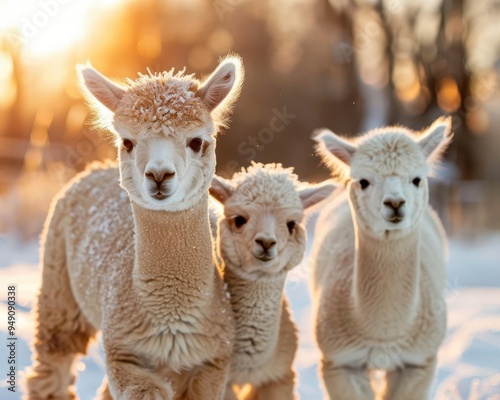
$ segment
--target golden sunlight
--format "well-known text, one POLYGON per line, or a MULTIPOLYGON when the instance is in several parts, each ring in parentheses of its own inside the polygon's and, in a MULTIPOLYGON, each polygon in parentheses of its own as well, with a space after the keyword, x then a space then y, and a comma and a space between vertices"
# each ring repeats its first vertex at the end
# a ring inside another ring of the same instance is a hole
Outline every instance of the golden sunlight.
POLYGON ((0 109, 9 107, 14 102, 16 95, 16 87, 15 83, 12 78, 13 70, 13 65, 12 60, 5 52, 0 52, 0 109))
POLYGON ((107 0, 103 1, 91 0, 23 0, 23 3, 14 5, 14 1, 0 2, 0 13, 3 17, 0 21, 0 30, 8 29, 16 33, 11 33, 11 39, 19 44, 26 55, 37 57, 46 57, 69 48, 84 38, 90 14, 98 9, 114 7, 123 2, 122 0, 107 0))
POLYGON ((393 78, 398 98, 404 103, 411 102, 417 99, 421 92, 421 85, 418 78, 418 74, 415 65, 413 61, 408 59, 397 60, 395 64, 393 72, 393 78))
POLYGON ((437 85, 437 97, 438 103, 441 109, 445 111, 450 113, 456 111, 460 107, 461 101, 461 96, 456 80, 451 77, 447 76, 439 81, 437 85))
MULTIPOLYGON (((73 1, 67 4, 54 6, 53 16, 39 11, 29 20, 25 20, 26 25, 22 27, 23 37, 29 39, 25 49, 32 55, 37 56, 45 56, 66 49, 84 36, 85 30, 85 19, 89 4, 88 0, 79 2, 73 1)), ((58 4, 55 0, 52 4, 58 4)))

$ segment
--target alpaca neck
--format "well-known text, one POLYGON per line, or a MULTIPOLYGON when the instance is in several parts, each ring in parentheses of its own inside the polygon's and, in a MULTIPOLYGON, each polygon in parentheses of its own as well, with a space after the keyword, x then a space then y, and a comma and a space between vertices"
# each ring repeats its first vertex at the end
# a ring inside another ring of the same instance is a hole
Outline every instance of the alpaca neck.
POLYGON ((146 209, 132 202, 135 227, 135 260, 133 272, 133 286, 143 304, 148 310, 161 315, 182 313, 187 307, 195 307, 208 302, 213 283, 214 267, 212 255, 212 247, 208 216, 208 195, 197 204, 186 210, 171 212, 146 209), (188 306, 185 300, 187 295, 191 301, 188 306))
POLYGON ((419 296, 420 263, 419 256, 420 232, 419 228, 403 238, 376 238, 358 229, 356 233, 356 256, 352 292, 356 322, 367 337, 382 339, 389 339, 403 336, 411 329, 417 315, 419 296))
POLYGON ((230 268, 226 265, 224 276, 231 297, 230 299, 236 321, 236 342, 234 352, 235 363, 241 357, 246 358, 250 357, 265 363, 267 358, 272 356, 278 339, 283 298, 283 290, 287 273, 283 273, 276 277, 265 280, 251 281, 240 277, 232 271, 234 267, 230 268))

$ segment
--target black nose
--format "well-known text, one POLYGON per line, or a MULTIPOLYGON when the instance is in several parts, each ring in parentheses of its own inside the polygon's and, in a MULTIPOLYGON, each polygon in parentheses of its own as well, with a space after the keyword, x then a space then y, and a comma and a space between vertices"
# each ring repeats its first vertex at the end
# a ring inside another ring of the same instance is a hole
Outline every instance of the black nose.
POLYGON ((263 249, 267 251, 268 250, 276 244, 276 241, 273 239, 268 238, 270 239, 256 239, 255 242, 260 245, 263 249))
POLYGON ((391 208, 395 211, 396 211, 402 206, 405 204, 405 200, 401 199, 388 199, 383 202, 384 205, 391 208))
POLYGON ((175 171, 161 170, 163 171, 149 171, 145 173, 146 178, 154 182, 155 182, 158 187, 164 182, 173 178, 175 174, 175 171))

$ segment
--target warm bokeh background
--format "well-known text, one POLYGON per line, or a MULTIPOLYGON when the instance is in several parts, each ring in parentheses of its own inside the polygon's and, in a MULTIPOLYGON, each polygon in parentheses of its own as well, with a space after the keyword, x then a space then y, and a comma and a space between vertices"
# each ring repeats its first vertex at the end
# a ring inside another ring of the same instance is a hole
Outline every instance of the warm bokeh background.
MULTIPOLYGON (((449 307, 448 334, 439 354, 438 370, 431 397, 435 400, 500 400, 500 132, 496 128, 500 121, 500 0, 0 0, 0 282, 0 337, 6 337, 7 305, 7 284, 17 285, 18 378, 30 363, 34 305, 40 277, 37 239, 54 193, 90 161, 117 157, 107 134, 93 130, 76 81, 75 64, 89 61, 104 74, 121 81, 142 72, 184 68, 201 76, 212 72, 221 56, 234 51, 242 56, 246 69, 246 81, 229 129, 220 138, 217 151, 218 173, 227 177, 253 160, 294 166, 302 180, 320 181, 329 175, 313 153, 312 130, 324 126, 349 136, 395 122, 420 130, 441 115, 452 115, 455 139, 432 183, 432 202, 444 221, 450 240, 448 285, 444 294, 449 307)), ((295 365, 299 374, 299 392, 303 400, 322 400, 317 368, 319 357, 312 330, 308 258, 289 274, 286 289, 300 333, 300 346, 295 365)), ((89 357, 78 361, 78 390, 81 400, 92 399, 106 369, 99 345, 90 347, 89 357)), ((21 394, 6 392, 6 379, 0 381, 0 398, 20 400, 21 394)), ((7 347, 0 345, 0 370, 6 374, 7 347)))
POLYGON ((313 153, 310 135, 315 128, 326 126, 337 132, 351 135, 376 127, 397 122, 420 130, 441 114, 453 114, 455 139, 436 181, 434 203, 441 211, 449 232, 472 235, 481 230, 499 228, 500 135, 497 130, 500 100, 498 86, 500 59, 499 2, 494 0, 258 0, 0 0, 0 233, 16 229, 26 238, 38 233, 50 200, 57 189, 91 160, 117 157, 105 136, 93 130, 76 83, 75 64, 89 61, 106 75, 122 80, 142 72, 186 67, 188 72, 207 75, 216 65, 219 57, 231 51, 241 54, 246 68, 246 81, 229 130, 220 139, 218 147, 218 173, 228 176, 252 159, 265 162, 276 161, 295 168, 302 180, 320 180, 328 176, 313 153), (273 132, 271 122, 277 113, 292 115, 273 132))

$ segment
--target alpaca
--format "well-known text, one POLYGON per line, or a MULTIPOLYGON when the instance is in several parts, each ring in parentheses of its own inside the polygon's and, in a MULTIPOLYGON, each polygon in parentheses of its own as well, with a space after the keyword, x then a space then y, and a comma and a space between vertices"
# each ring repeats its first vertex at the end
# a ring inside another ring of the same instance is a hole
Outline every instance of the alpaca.
POLYGON ((53 203, 43 234, 42 257, 42 284, 37 306, 37 324, 34 347, 34 365, 27 378, 28 399, 74 399, 72 364, 77 353, 85 353, 89 340, 101 329, 106 362, 107 383, 104 383, 100 398, 120 400, 187 399, 223 399, 235 334, 232 311, 214 262, 208 215, 208 191, 215 168, 215 134, 226 118, 239 93, 243 78, 243 68, 239 57, 232 56, 223 60, 203 83, 182 71, 143 75, 122 87, 112 82, 89 66, 79 68, 82 85, 102 124, 108 124, 115 136, 118 149, 118 168, 113 165, 96 166, 76 177, 53 203))
POLYGON ((305 230, 300 224, 303 218, 304 210, 322 200, 333 191, 333 185, 327 184, 318 186, 300 185, 292 169, 282 168, 280 164, 261 164, 253 163, 248 169, 236 174, 231 181, 215 176, 209 193, 225 206, 218 227, 218 251, 224 265, 224 279, 227 285, 236 322, 236 338, 226 399, 269 400, 294 399, 294 373, 292 365, 297 348, 297 330, 291 318, 287 300, 283 292, 287 272, 300 263, 305 250, 305 230), (251 384, 240 391, 237 398, 232 386, 251 384))
POLYGON ((427 129, 419 134, 402 127, 389 127, 373 131, 351 142, 325 130, 314 136, 318 144, 317 150, 338 180, 348 181, 346 189, 336 194, 319 214, 312 253, 313 292, 316 338, 322 354, 321 373, 326 391, 332 400, 375 399, 368 372, 378 369, 385 370, 385 388, 381 398, 385 400, 426 400, 435 369, 436 354, 446 332, 446 308, 443 296, 446 282, 445 263, 446 238, 439 219, 428 205, 428 174, 451 140, 450 119, 438 119, 427 129))

